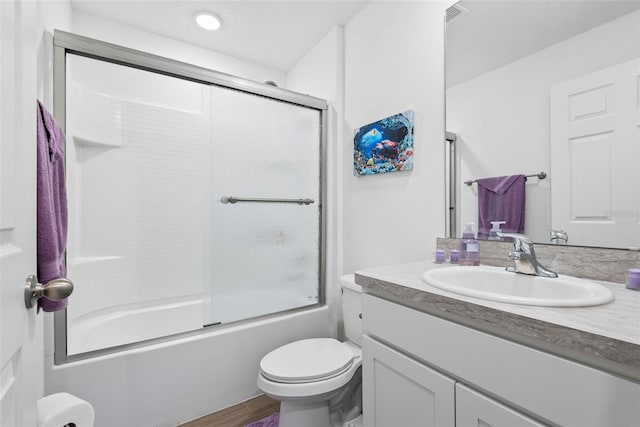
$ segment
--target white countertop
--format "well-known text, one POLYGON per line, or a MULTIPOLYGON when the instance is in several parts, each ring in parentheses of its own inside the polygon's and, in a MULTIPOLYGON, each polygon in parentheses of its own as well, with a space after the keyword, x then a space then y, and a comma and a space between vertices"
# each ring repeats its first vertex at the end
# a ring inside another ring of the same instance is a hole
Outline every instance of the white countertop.
POLYGON ((356 271, 356 282, 364 286, 364 292, 434 314, 442 313, 459 317, 474 327, 483 328, 501 329, 512 336, 520 334, 530 340, 544 342, 560 348, 576 352, 585 352, 592 358, 602 358, 637 369, 640 379, 640 292, 627 289, 624 285, 597 281, 614 292, 615 300, 609 304, 587 307, 538 307, 503 303, 469 297, 442 290, 429 285, 422 280, 422 273, 428 269, 447 267, 452 264, 437 264, 427 261, 372 268, 356 271))

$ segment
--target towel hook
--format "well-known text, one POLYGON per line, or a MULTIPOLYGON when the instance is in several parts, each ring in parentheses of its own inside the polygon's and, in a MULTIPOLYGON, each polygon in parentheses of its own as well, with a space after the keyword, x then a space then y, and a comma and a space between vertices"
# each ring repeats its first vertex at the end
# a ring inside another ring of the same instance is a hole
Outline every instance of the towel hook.
POLYGON ((58 301, 68 297, 73 291, 73 284, 69 279, 63 278, 55 279, 48 282, 44 285, 41 285, 35 275, 29 275, 26 281, 25 290, 25 304, 27 309, 33 308, 37 300, 42 297, 45 297, 53 301, 58 301))

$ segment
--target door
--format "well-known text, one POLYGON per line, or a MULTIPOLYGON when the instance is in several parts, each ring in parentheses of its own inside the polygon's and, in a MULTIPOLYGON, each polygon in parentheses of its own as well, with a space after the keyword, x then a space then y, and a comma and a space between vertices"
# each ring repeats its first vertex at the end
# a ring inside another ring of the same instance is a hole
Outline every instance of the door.
POLYGON ((363 403, 364 425, 374 427, 427 427, 431 426, 446 427, 455 425, 455 381, 400 353, 364 335, 363 340, 363 403))
POLYGON ((578 241, 587 246, 640 247, 640 170, 637 166, 640 159, 640 145, 639 132, 640 118, 638 101, 640 97, 639 83, 640 69, 640 60, 631 60, 554 86, 551 90, 551 136, 552 224, 553 229, 563 229, 568 232, 569 242, 578 241))
POLYGON ((42 316, 36 317, 36 311, 25 309, 23 289, 27 276, 36 272, 35 182, 36 136, 36 36, 35 31, 36 3, 31 1, 14 1, 2 0, 0 4, 0 139, 0 366, 0 426, 33 426, 37 424, 36 401, 43 393, 43 365, 42 316))

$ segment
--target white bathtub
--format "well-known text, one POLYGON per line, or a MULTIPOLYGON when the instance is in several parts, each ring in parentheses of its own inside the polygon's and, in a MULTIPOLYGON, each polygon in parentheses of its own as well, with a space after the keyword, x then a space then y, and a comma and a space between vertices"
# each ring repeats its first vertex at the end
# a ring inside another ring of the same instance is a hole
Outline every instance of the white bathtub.
POLYGON ((225 323, 262 316, 271 312, 279 312, 316 304, 317 298, 267 291, 257 290, 252 293, 225 295, 221 295, 210 308, 217 313, 216 317, 202 316, 205 309, 202 298, 194 298, 180 301, 163 303, 146 306, 133 305, 87 314, 69 321, 67 336, 67 355, 73 355, 158 338, 200 329, 206 323, 225 323))
POLYGON ((143 307, 131 307, 86 315, 69 322, 67 334, 67 354, 72 355, 162 337, 198 329, 202 327, 203 310, 202 299, 192 299, 190 300, 143 307))
MULTIPOLYGON (((96 413, 96 427, 159 426, 170 426, 202 416, 260 394, 256 384, 259 360, 269 351, 288 342, 302 338, 332 336, 336 332, 331 326, 328 306, 306 310, 233 326, 218 328, 195 335, 57 366, 53 365, 52 322, 48 322, 45 362, 45 394, 66 391, 86 400, 94 405, 96 413)), ((118 325, 119 320, 111 326, 101 326, 106 331, 116 336, 131 332, 118 325)))

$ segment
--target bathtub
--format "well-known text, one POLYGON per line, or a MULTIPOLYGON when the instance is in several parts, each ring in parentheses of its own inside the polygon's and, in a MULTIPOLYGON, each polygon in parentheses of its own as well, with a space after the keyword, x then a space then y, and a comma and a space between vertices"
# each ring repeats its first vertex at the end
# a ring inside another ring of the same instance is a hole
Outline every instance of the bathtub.
MULTIPOLYGON (((55 366, 53 360, 53 319, 47 319, 45 337, 45 394, 66 391, 88 401, 94 406, 96 414, 96 427, 171 426, 208 414, 260 394, 256 384, 259 360, 271 350, 293 340, 315 337, 335 336, 328 306, 322 306, 233 325, 206 329, 197 334, 179 337, 175 339, 55 366)), ((85 333, 90 335, 91 326, 115 337, 132 331, 120 326, 125 317, 145 315, 143 310, 119 318, 114 312, 85 323, 85 333), (116 320, 109 326, 103 321, 110 316, 116 320)), ((197 300, 177 305, 174 312, 192 311, 197 300)))
POLYGON ((282 292, 257 290, 250 292, 221 295, 210 308, 218 314, 212 319, 203 319, 204 304, 201 297, 144 306, 132 305, 87 314, 69 321, 67 340, 67 354, 72 355, 158 338, 200 329, 204 323, 231 323, 239 320, 255 318, 273 312, 280 312, 316 304, 319 299, 282 292))
POLYGON ((183 301, 167 303, 143 307, 130 306, 108 311, 93 313, 71 320, 68 327, 67 354, 73 355, 92 351, 176 334, 201 328, 203 323, 202 318, 203 305, 202 298, 183 301))

